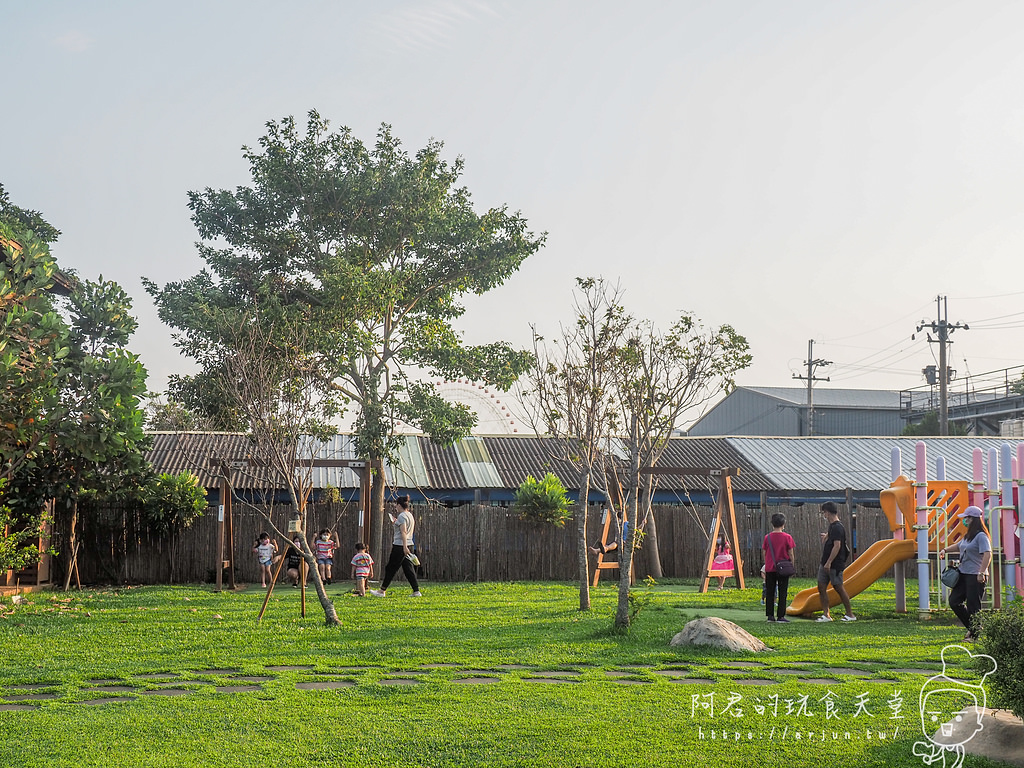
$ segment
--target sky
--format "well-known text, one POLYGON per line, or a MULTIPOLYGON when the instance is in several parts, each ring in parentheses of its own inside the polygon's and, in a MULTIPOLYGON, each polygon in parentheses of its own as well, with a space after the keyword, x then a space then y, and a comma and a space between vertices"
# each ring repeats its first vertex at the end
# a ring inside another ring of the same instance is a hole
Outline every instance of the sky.
POLYGON ((140 326, 131 344, 148 368, 150 390, 163 391, 168 374, 191 371, 141 285, 142 276, 161 284, 189 277, 201 269, 187 191, 245 185, 249 179, 241 147, 256 144, 268 121, 314 110, 371 144, 381 123, 389 123, 410 153, 438 138, 448 159, 465 158, 464 182, 479 210, 506 204, 548 240, 503 286, 468 302, 460 327, 468 344, 502 339, 527 348, 531 324, 548 337, 569 321, 576 276, 600 276, 622 285, 628 309, 665 329, 685 310, 712 326, 729 323, 748 339, 754 363, 735 380, 745 386, 801 386, 811 338, 822 387, 904 389, 924 385, 921 369, 936 362, 938 351, 916 327, 936 319, 936 296, 946 297, 949 321, 970 326, 953 332, 949 360, 959 379, 1024 364, 1024 4, 1016 2, 837 2, 468 0, 350 2, 345 0, 43 1, 0 0, 4 42, 0 84, 7 109, 0 130, 0 178, 14 203, 39 212, 64 233, 52 249, 60 264, 86 278, 114 279, 132 295, 140 326))

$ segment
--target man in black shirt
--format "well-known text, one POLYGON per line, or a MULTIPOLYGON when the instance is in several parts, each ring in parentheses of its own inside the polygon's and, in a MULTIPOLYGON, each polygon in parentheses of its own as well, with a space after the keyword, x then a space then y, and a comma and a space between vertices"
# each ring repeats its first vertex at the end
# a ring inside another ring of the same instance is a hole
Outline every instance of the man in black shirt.
POLYGON ((818 575, 818 589, 823 615, 817 618, 818 622, 832 622, 826 591, 830 583, 841 600, 845 611, 842 621, 855 621, 857 617, 853 614, 850 600, 843 583, 843 571, 846 566, 849 553, 849 549, 846 543, 846 531, 839 519, 837 507, 833 502, 825 502, 821 507, 821 512, 829 524, 828 533, 822 533, 823 549, 818 575))

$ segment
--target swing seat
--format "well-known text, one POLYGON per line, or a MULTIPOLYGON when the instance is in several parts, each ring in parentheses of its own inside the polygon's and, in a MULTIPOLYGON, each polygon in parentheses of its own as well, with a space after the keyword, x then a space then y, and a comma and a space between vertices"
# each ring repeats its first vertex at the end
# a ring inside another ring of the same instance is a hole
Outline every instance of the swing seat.
POLYGON ((714 577, 732 577, 735 575, 733 570, 713 570, 709 572, 709 576, 714 577))

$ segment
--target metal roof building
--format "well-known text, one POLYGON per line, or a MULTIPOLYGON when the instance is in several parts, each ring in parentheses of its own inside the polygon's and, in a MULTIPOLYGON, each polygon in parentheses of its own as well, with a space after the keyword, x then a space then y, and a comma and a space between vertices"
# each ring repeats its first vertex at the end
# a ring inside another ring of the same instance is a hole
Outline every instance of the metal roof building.
MULTIPOLYGON (((807 389, 802 387, 736 387, 688 430, 687 435, 696 437, 733 435, 799 437, 808 435, 807 389)), ((814 389, 814 435, 819 436, 898 436, 904 427, 899 392, 886 390, 835 389, 819 386, 814 389)))
MULTIPOLYGON (((845 499, 848 490, 858 504, 877 504, 879 491, 889 486, 893 448, 900 448, 903 474, 913 478, 916 438, 884 437, 825 437, 803 438, 755 437, 672 438, 658 466, 662 468, 705 468, 738 467, 741 473, 733 479, 734 498, 740 503, 759 505, 763 496, 767 503, 795 503, 845 499)), ((579 468, 566 458, 568 445, 563 439, 523 436, 472 437, 445 448, 422 436, 406 436, 395 461, 385 467, 390 494, 408 493, 415 500, 453 505, 464 503, 508 503, 528 474, 538 478, 550 471, 560 479, 574 498, 578 490, 579 468)), ((154 443, 147 457, 158 472, 192 471, 215 499, 221 479, 210 467, 210 458, 216 456, 242 464, 253 448, 245 435, 218 433, 153 433, 154 443)), ((987 452, 1008 441, 1001 438, 965 437, 923 438, 929 456, 929 477, 934 479, 937 457, 944 458, 947 479, 971 480, 974 448, 987 452)), ((710 504, 717 491, 717 482, 705 473, 684 473, 658 476, 654 502, 666 504, 710 504)), ((330 467, 312 469, 313 488, 337 487, 349 500, 359 497, 359 478, 351 469, 330 467)), ((236 466, 231 469, 231 485, 238 492, 274 489, 281 485, 266 468, 236 466)), ((339 435, 315 448, 317 458, 356 459, 351 435, 339 435)), ((593 494, 592 501, 600 502, 601 494, 593 494)))

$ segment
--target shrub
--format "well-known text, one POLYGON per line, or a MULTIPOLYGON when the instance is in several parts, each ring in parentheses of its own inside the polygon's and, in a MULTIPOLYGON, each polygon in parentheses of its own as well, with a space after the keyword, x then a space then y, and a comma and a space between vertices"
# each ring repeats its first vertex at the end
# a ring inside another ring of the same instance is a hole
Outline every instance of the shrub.
POLYGON ((526 519, 552 523, 561 527, 570 516, 569 503, 565 488, 559 479, 549 471, 540 481, 529 475, 515 494, 514 508, 519 515, 526 519))
POLYGON ((994 658, 998 666, 989 678, 995 706, 1011 710, 1017 717, 1024 717, 1024 600, 1018 595, 1014 600, 1004 603, 1002 609, 986 614, 982 625, 979 646, 983 651, 994 658))

